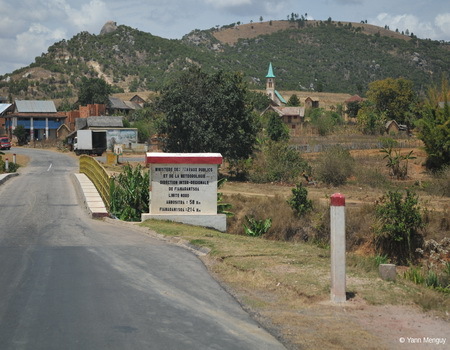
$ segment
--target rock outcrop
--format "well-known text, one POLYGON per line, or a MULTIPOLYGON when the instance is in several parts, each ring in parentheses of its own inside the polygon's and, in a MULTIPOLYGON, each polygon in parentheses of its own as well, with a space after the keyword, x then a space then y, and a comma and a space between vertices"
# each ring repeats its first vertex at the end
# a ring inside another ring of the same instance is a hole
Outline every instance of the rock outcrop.
POLYGON ((114 32, 116 29, 117 31, 117 22, 111 21, 109 21, 105 23, 105 24, 102 28, 100 32, 100 35, 102 35, 114 32))

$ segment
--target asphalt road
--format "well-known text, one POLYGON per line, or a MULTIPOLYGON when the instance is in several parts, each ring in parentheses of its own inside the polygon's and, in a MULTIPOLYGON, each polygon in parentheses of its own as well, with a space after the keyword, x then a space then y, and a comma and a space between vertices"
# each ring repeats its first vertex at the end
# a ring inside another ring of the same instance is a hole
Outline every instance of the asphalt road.
POLYGON ((11 153, 25 153, 33 158, 28 166, 21 169, 21 175, 13 178, 0 186, 0 349, 65 349, 253 349, 284 349, 282 345, 249 317, 235 300, 211 277, 199 259, 187 250, 155 239, 141 232, 89 218, 80 205, 70 175, 78 169, 77 159, 60 153, 39 150, 13 149, 11 153))

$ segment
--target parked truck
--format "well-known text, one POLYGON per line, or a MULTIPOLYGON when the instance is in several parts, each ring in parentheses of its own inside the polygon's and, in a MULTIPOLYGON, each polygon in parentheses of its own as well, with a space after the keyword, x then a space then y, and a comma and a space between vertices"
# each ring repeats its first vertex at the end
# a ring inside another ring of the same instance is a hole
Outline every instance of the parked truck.
POLYGON ((74 151, 77 155, 84 154, 95 154, 100 156, 106 151, 107 147, 107 140, 106 131, 102 130, 78 130, 77 135, 74 140, 74 151))

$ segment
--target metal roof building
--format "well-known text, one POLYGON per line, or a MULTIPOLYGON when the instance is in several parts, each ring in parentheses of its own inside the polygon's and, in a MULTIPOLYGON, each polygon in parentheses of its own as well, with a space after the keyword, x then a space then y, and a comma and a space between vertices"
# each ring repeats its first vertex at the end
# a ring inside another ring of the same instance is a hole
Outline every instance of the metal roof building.
POLYGON ((53 101, 49 101, 27 100, 16 100, 15 102, 16 108, 16 112, 19 113, 56 113, 57 111, 53 101))

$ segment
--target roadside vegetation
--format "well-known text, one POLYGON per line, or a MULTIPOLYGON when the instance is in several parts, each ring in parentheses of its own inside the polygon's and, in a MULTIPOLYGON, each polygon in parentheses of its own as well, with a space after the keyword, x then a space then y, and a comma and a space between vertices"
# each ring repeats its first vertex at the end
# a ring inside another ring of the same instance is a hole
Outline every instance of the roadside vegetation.
MULTIPOLYGON (((349 253, 347 257, 347 292, 349 296, 348 307, 342 312, 326 306, 330 296, 329 267, 330 253, 328 246, 307 243, 266 239, 241 234, 237 235, 186 225, 157 221, 146 221, 142 226, 164 235, 172 241, 185 240, 193 245, 210 248, 209 254, 201 258, 214 275, 227 286, 231 292, 258 321, 281 337, 289 349, 304 348, 312 349, 323 348, 335 348, 358 349, 362 347, 361 341, 355 342, 355 339, 364 339, 364 344, 378 344, 379 348, 384 348, 383 343, 360 323, 352 310, 383 305, 400 306, 408 306, 417 305, 437 316, 445 318, 450 310, 450 299, 447 294, 429 288, 424 284, 413 283, 409 278, 398 278, 396 282, 381 281, 378 277, 378 263, 386 262, 386 258, 376 255, 349 253)), ((251 196, 252 204, 256 200, 251 196)))
MULTIPOLYGON (((225 160, 220 169, 220 192, 218 196, 218 211, 227 214, 227 233, 172 223, 149 221, 142 225, 165 235, 189 241, 191 245, 209 248, 211 253, 204 260, 214 273, 232 289, 245 306, 263 316, 262 322, 270 322, 293 344, 317 343, 317 337, 292 335, 288 330, 326 330, 326 335, 320 340, 321 348, 331 348, 336 342, 344 348, 358 348, 351 340, 358 336, 368 339, 374 336, 343 315, 327 319, 323 305, 329 298, 329 258, 330 232, 329 197, 338 191, 346 195, 346 240, 348 256, 348 300, 359 305, 415 305, 447 320, 450 309, 450 229, 449 208, 450 184, 448 84, 444 77, 440 87, 431 87, 427 99, 419 99, 412 90, 412 85, 402 79, 381 81, 370 85, 366 100, 352 107, 353 119, 345 123, 343 106, 327 111, 320 109, 308 112, 302 135, 293 137, 274 114, 260 115, 267 105, 267 97, 250 91, 240 75, 221 72, 209 74, 196 68, 184 71, 138 113, 127 116, 128 125, 138 127, 141 141, 155 135, 162 150, 173 152, 222 152, 225 160), (381 281, 378 276, 379 263, 393 263, 398 265, 399 276, 396 282, 381 281), (387 119, 398 117, 407 132, 386 135, 384 129, 387 119), (320 146, 316 152, 301 152, 306 146, 320 146)), ((148 172, 141 165, 122 165, 109 170, 115 175, 111 183, 111 211, 119 220, 138 221, 140 214, 148 210, 148 172)))
POLYGON ((12 155, 10 157, 9 155, 9 151, 7 156, 6 154, 6 157, 4 152, 0 151, 0 174, 3 173, 12 173, 17 172, 18 168, 21 166, 18 162, 14 163, 12 155))
MULTIPOLYGON (((148 109, 145 119, 150 129, 157 130, 163 150, 175 152, 221 152, 226 160, 220 171, 221 178, 226 179, 219 195, 219 210, 223 210, 226 202, 228 234, 249 236, 284 242, 314 244, 320 247, 328 247, 330 238, 329 197, 335 192, 340 191, 348 196, 351 206, 347 208, 347 249, 356 255, 360 254, 411 268, 402 277, 419 282, 423 279, 410 277, 418 269, 415 275, 434 280, 423 284, 443 294, 450 294, 447 274, 450 255, 446 243, 450 233, 449 204, 448 200, 450 184, 448 150, 450 110, 447 103, 442 109, 439 101, 448 99, 448 84, 444 76, 439 87, 430 87, 427 97, 421 100, 415 95, 411 82, 404 79, 388 79, 371 83, 367 94, 368 98, 352 108, 355 124, 344 123, 342 106, 329 111, 318 109, 309 111, 303 132, 323 147, 320 153, 303 153, 298 151, 298 139, 291 138, 288 130, 274 112, 259 116, 267 101, 264 96, 249 92, 240 74, 207 74, 198 69, 192 69, 182 73, 175 81, 162 90, 160 96, 148 109), (408 127, 405 135, 385 135, 381 128, 392 117, 408 127), (373 150, 351 150, 352 139, 362 138, 378 144, 373 150), (413 138, 410 133, 418 130, 418 137, 410 148, 404 148, 413 138), (440 249, 432 253, 426 249, 434 241, 440 249), (441 257, 431 264, 437 253, 441 257), (421 140, 427 146, 420 149, 421 140), (428 134, 435 135, 432 141, 428 134)), ((112 187, 118 201, 113 213, 125 220, 135 220, 146 209, 140 204, 135 209, 122 203, 133 203, 125 194, 135 193, 139 203, 148 202, 146 191, 126 190, 122 193, 120 181, 112 187), (121 213, 116 209, 125 208, 121 213)), ((145 186, 141 168, 134 170, 127 165, 122 180, 127 179, 131 186, 145 186)), ((293 96, 290 103, 297 103, 293 96)), ((133 115, 129 121, 133 125, 133 115)))

